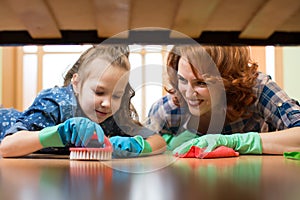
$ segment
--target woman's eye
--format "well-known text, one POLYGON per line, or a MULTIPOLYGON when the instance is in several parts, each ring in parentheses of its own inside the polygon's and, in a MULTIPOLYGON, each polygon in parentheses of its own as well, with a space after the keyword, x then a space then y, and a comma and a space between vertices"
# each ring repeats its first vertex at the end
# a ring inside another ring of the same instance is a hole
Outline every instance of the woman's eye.
POLYGON ((112 95, 112 98, 115 99, 121 99, 122 97, 122 95, 112 95))
POLYGON ((112 97, 115 99, 119 99, 123 96, 121 95, 113 95, 112 97))
POLYGON ((206 82, 202 81, 198 81, 196 82, 197 86, 204 87, 208 86, 207 85, 206 82))

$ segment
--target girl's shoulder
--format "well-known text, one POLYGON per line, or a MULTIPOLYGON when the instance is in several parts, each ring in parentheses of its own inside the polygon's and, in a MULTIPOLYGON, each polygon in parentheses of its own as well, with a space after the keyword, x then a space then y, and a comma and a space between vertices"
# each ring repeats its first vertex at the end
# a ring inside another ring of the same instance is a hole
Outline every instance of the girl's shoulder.
POLYGON ((42 100, 58 102, 65 101, 69 101, 69 100, 73 101, 75 96, 72 88, 71 85, 70 86, 62 87, 56 86, 52 88, 45 89, 41 91, 40 91, 35 100, 35 102, 38 101, 44 101, 42 100))
POLYGON ((54 86, 53 88, 49 88, 41 90, 38 95, 39 96, 54 96, 65 95, 69 95, 74 94, 73 89, 71 85, 67 86, 54 86))
POLYGON ((58 86, 51 88, 42 90, 37 96, 34 100, 33 103, 23 112, 30 113, 35 112, 38 110, 42 110, 49 113, 51 112, 55 113, 64 113, 64 115, 68 116, 75 112, 77 107, 77 101, 72 88, 68 86, 66 87, 56 87, 58 86))

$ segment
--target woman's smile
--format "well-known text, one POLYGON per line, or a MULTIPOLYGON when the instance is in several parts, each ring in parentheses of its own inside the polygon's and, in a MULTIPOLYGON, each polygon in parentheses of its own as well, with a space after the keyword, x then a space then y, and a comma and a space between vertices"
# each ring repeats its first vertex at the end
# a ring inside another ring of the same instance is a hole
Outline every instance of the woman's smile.
POLYGON ((200 106, 203 101, 204 103, 204 100, 198 99, 187 99, 188 105, 192 107, 199 107, 200 106))

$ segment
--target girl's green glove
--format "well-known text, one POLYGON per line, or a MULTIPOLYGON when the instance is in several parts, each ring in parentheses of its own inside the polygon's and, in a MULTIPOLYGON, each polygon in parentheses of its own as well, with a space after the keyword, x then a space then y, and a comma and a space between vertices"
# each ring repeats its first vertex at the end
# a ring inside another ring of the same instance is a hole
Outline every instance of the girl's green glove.
POLYGON ((184 143, 175 149, 173 150, 173 154, 177 154, 181 155, 187 153, 190 149, 192 146, 196 146, 200 148, 206 148, 205 152, 210 152, 214 150, 216 148, 220 146, 225 146, 233 149, 241 154, 262 154, 262 148, 261 139, 258 133, 256 132, 250 132, 246 133, 238 133, 230 135, 212 134, 210 134, 195 138, 188 141, 184 143))
POLYGON ((100 125, 92 121, 87 118, 81 117, 75 117, 69 119, 62 123, 58 125, 50 127, 46 127, 39 132, 39 138, 41 143, 43 147, 63 147, 67 144, 73 144, 76 146, 87 146, 92 137, 96 132, 98 139, 99 143, 104 143, 104 132, 100 125))

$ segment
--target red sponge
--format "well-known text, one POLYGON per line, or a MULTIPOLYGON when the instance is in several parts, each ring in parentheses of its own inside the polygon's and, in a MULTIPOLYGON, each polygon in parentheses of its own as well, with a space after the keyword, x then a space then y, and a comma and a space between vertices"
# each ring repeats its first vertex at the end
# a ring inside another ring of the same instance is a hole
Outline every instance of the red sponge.
POLYGON ((210 152, 203 152, 205 151, 204 147, 203 149, 196 146, 192 146, 188 152, 184 154, 180 155, 179 154, 175 154, 175 156, 182 158, 218 158, 231 157, 235 157, 239 156, 239 153, 234 151, 233 149, 228 147, 224 146, 217 147, 217 148, 210 152))

